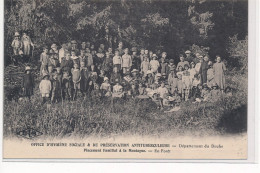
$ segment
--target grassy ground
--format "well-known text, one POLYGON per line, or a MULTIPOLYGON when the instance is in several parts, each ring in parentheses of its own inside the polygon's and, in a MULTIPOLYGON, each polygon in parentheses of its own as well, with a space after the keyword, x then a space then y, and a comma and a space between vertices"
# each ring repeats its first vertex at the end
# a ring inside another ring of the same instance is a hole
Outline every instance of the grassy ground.
POLYGON ((49 110, 46 105, 42 105, 37 85, 35 94, 32 98, 31 102, 18 102, 5 100, 4 107, 4 136, 13 136, 17 132, 26 127, 30 127, 38 130, 43 133, 46 137, 64 137, 72 135, 81 137, 96 136, 134 135, 161 136, 165 135, 170 136, 176 136, 190 134, 198 136, 209 135, 215 135, 231 133, 241 133, 246 131, 247 117, 247 76, 237 73, 231 72, 226 76, 228 86, 235 89, 231 97, 225 96, 220 100, 214 103, 198 103, 194 104, 190 102, 185 102, 181 104, 181 110, 177 112, 167 113, 156 109, 156 105, 150 100, 143 101, 141 102, 133 99, 128 101, 118 100, 113 106, 110 100, 97 100, 89 101, 79 97, 77 101, 59 103, 52 105, 49 110))

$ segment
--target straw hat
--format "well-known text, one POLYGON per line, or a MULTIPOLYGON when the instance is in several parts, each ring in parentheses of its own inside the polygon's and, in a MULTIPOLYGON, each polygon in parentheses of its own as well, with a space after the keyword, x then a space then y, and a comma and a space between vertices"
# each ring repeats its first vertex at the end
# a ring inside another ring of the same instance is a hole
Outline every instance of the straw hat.
POLYGON ((162 73, 158 73, 154 76, 159 77, 163 76, 160 74, 162 73))
POLYGON ((14 34, 15 37, 20 36, 19 32, 15 32, 15 36, 14 34))
POLYGON ((33 70, 29 67, 31 66, 26 66, 25 69, 25 73, 26 71, 30 71, 33 70))
POLYGON ((71 42, 72 44, 76 44, 78 43, 74 40, 72 40, 71 42))
POLYGON ((57 45, 56 44, 52 44, 51 47, 52 48, 57 48, 57 45))
POLYGON ((148 69, 147 74, 152 74, 152 72, 153 71, 149 70, 148 69))
POLYGON ((185 53, 186 54, 190 54, 192 52, 190 50, 186 50, 185 53))
POLYGON ((131 73, 138 72, 138 70, 137 69, 133 69, 131 72, 131 73))
POLYGON ((104 77, 104 81, 106 81, 110 79, 108 77, 104 77))

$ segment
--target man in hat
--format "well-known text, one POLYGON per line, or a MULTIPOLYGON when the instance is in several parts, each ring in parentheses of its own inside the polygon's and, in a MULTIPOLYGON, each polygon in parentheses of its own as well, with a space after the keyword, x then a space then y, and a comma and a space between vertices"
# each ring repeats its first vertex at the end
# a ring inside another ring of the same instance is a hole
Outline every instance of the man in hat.
POLYGON ((77 42, 74 40, 72 40, 71 43, 71 51, 75 51, 75 54, 78 55, 79 54, 79 50, 77 48, 77 42))
POLYGON ((24 96, 28 98, 30 102, 30 99, 33 94, 33 90, 35 85, 34 80, 34 78, 32 74, 31 73, 31 68, 28 66, 26 66, 25 70, 25 74, 23 78, 22 84, 22 88, 24 96))
POLYGON ((33 47, 34 45, 32 41, 31 42, 31 38, 27 35, 28 34, 24 32, 22 37, 21 40, 23 44, 24 51, 24 55, 27 56, 31 55, 30 54, 31 46, 33 47))
POLYGON ((209 68, 208 61, 209 63, 209 58, 206 56, 205 56, 202 63, 201 64, 199 73, 201 77, 201 84, 203 85, 205 82, 207 85, 207 72, 209 68))
POLYGON ((186 58, 184 59, 190 63, 193 62, 193 57, 191 56, 191 52, 192 51, 189 50, 185 51, 186 58))
POLYGON ((140 70, 141 62, 140 58, 137 56, 137 50, 135 46, 133 49, 132 47, 132 53, 133 51, 131 58, 132 56, 132 69, 135 69, 140 70))
POLYGON ((86 48, 86 42, 83 41, 81 44, 81 50, 85 50, 86 48))
POLYGON ((23 45, 19 38, 20 36, 21 35, 17 32, 15 32, 14 39, 12 42, 11 46, 13 47, 13 52, 15 56, 19 55, 20 50, 21 50, 23 45))

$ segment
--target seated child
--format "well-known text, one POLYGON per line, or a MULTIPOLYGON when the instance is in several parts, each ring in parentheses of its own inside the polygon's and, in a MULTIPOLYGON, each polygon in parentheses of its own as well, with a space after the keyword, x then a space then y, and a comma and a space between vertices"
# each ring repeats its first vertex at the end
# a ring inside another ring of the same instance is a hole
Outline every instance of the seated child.
POLYGON ((117 83, 116 81, 116 85, 113 86, 113 90, 112 97, 121 98, 124 96, 123 88, 118 81, 117 83))
POLYGON ((210 96, 210 91, 207 85, 208 84, 203 84, 201 94, 201 98, 202 96, 203 101, 208 101, 210 96))
POLYGON ((210 94, 209 101, 214 102, 218 101, 221 97, 222 93, 216 83, 212 85, 212 91, 211 89, 210 94))
POLYGON ((111 96, 111 85, 109 83, 109 79, 106 77, 104 77, 104 82, 102 83, 100 88, 102 96, 108 97, 111 96))

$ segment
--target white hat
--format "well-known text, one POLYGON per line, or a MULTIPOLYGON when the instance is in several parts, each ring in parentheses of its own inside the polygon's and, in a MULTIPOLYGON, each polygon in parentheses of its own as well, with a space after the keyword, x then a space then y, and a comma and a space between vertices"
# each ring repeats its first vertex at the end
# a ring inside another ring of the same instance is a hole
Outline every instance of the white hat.
POLYGON ((134 69, 130 72, 135 73, 133 72, 138 72, 138 70, 136 69, 134 69))
POLYGON ((156 76, 157 77, 161 77, 162 76, 161 73, 157 73, 156 76))
POLYGON ((109 80, 109 78, 108 77, 104 77, 104 81, 109 80))
POLYGON ((149 70, 148 69, 147 74, 152 74, 152 72, 153 71, 149 70))
POLYGON ((74 60, 78 59, 78 56, 77 56, 70 57, 74 60))
POLYGON ((189 50, 185 51, 185 54, 192 53, 190 52, 192 51, 189 50))
POLYGON ((20 36, 19 32, 15 32, 15 35, 13 36, 20 36))
POLYGON ((28 66, 26 66, 25 69, 25 71, 28 71, 32 69, 28 66))

